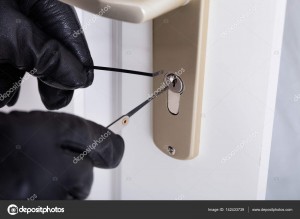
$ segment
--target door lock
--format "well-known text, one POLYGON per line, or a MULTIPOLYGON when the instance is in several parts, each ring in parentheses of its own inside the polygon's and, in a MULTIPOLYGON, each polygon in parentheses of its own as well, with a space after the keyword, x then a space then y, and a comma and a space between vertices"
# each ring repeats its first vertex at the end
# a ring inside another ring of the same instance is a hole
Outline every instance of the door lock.
POLYGON ((154 46, 153 55, 154 70, 157 71, 163 69, 175 74, 160 75, 154 78, 154 89, 161 85, 161 81, 169 80, 168 91, 155 100, 153 104, 153 133, 156 146, 165 154, 175 159, 186 160, 195 158, 199 152, 202 114, 202 105, 204 86, 205 62, 206 53, 208 26, 209 4, 209 0, 190 0, 188 4, 155 19, 153 25, 154 46), (179 69, 184 69, 183 74, 176 73, 179 69))
POLYGON ((173 115, 177 115, 179 114, 180 102, 181 95, 183 94, 184 88, 184 84, 181 78, 175 74, 171 73, 166 75, 165 82, 168 86, 169 87, 168 92, 167 105, 169 112, 173 115))

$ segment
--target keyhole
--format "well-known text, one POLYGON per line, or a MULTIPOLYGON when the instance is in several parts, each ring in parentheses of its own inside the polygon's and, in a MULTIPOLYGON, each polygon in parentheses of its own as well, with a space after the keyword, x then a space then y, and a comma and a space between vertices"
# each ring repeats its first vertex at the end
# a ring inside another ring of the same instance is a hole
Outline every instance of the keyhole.
POLYGON ((167 75, 165 79, 165 83, 170 89, 173 93, 179 93, 181 94, 183 90, 183 86, 184 87, 182 79, 178 76, 177 76, 174 74, 171 73, 167 75))
POLYGON ((177 78, 173 78, 175 79, 172 81, 173 88, 175 88, 177 82, 177 78))

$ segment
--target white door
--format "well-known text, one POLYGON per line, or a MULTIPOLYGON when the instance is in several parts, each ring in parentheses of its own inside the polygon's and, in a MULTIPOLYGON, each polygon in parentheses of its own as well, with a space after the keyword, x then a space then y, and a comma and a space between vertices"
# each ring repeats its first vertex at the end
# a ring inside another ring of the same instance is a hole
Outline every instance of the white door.
MULTIPOLYGON (((115 170, 95 170, 95 179, 90 199, 167 199, 180 200, 195 199, 199 200, 214 199, 265 199, 268 167, 280 60, 286 0, 211 0, 206 71, 204 93, 204 102, 200 154, 196 159, 189 161, 174 160, 161 153, 154 145, 152 134, 152 107, 148 106, 134 116, 123 133, 126 144, 126 151, 121 166, 115 170)), ((78 11, 96 65, 119 67, 144 71, 152 71, 152 23, 136 24, 123 23, 100 17, 96 20, 90 13, 78 11)), ((130 110, 146 99, 153 89, 151 79, 136 76, 113 73, 95 72, 95 83, 90 88, 76 92, 73 102, 64 111, 71 112, 107 126, 114 119, 130 110)), ((35 80, 27 81, 22 91, 20 101, 14 109, 30 110, 43 108, 38 97, 35 80), (32 96, 29 103, 28 95, 32 96)), ((167 18, 164 25, 170 25, 167 18)))
MULTIPOLYGON (((126 153, 119 171, 117 189, 120 199, 171 199, 175 200, 188 199, 264 199, 265 195, 274 113, 285 13, 285 0, 211 0, 206 73, 205 77, 203 118, 201 136, 200 154, 196 159, 189 161, 180 161, 171 159, 160 152, 153 143, 152 130, 152 107, 147 107, 133 118, 129 126, 124 130, 123 135, 126 142, 126 153)), ((150 22, 142 25, 123 23, 122 28, 122 44, 119 52, 122 56, 122 68, 152 71, 152 26, 150 22)), ((125 113, 147 98, 152 91, 152 79, 122 75, 121 112, 125 113)), ((171 25, 167 17, 163 25, 171 25)))

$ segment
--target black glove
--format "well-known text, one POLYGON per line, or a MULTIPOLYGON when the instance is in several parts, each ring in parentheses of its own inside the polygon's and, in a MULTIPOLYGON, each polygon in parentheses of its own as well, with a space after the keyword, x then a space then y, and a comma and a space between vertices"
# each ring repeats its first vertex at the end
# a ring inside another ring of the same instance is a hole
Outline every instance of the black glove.
POLYGON ((31 113, 19 112, 13 112, 8 114, 0 113, 0 171, 1 175, 0 180, 0 199, 12 199, 17 200, 35 197, 39 200, 85 199, 89 194, 93 180, 93 167, 106 168, 115 168, 120 162, 123 156, 124 150, 124 140, 118 135, 116 135, 109 130, 95 123, 75 116, 62 113, 40 112, 36 111, 31 113))
POLYGON ((72 98, 74 89, 87 87, 93 83, 93 71, 89 68, 93 63, 84 34, 76 34, 81 28, 75 12, 73 8, 56 0, 0 0, 0 108, 6 105, 11 106, 17 101, 19 92, 20 82, 26 72, 30 73, 38 78, 38 82, 41 98, 45 106, 49 109, 58 109, 68 105, 72 98))

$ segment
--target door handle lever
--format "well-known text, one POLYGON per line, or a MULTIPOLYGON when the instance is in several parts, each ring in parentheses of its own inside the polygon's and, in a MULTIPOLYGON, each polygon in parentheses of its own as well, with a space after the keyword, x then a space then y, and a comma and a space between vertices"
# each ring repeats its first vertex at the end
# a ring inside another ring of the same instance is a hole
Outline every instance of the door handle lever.
POLYGON ((135 23, 141 23, 158 17, 164 14, 189 3, 191 0, 59 0, 68 4, 73 5, 77 7, 96 14, 100 14, 105 17, 122 21, 130 22, 135 23), (103 11, 104 7, 108 10, 103 11))

